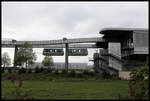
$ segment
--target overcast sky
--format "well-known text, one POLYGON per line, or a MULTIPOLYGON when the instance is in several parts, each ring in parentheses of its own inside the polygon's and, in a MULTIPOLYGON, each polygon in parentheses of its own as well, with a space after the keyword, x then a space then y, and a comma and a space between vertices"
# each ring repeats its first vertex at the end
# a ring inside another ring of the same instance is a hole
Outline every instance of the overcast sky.
MULTIPOLYGON (((72 38, 98 37, 100 37, 99 31, 104 28, 108 28, 110 27, 117 28, 115 27, 130 28, 148 28, 148 17, 149 19, 148 12, 148 2, 2 2, 2 38, 12 38, 18 40, 45 40, 62 39, 63 37, 72 38)), ((70 57, 69 60, 71 62, 84 62, 88 63, 88 58, 92 56, 95 51, 91 49, 89 50, 89 54, 88 56, 78 57, 70 57)), ((37 56, 37 60, 38 62, 42 61, 43 57, 42 53, 42 49, 34 49, 35 52, 36 50, 37 56)), ((13 57, 14 49, 2 49, 2 52, 8 52, 9 56, 13 57)), ((63 62, 65 61, 64 56, 58 57, 54 56, 56 57, 53 57, 55 62, 63 62)))

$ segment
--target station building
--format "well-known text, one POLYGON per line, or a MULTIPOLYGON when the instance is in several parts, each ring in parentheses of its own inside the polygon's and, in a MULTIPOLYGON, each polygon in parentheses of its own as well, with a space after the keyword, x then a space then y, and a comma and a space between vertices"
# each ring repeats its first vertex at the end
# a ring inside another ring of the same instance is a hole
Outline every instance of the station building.
POLYGON ((140 65, 140 63, 147 61, 148 61, 149 51, 148 43, 149 41, 149 34, 148 29, 141 29, 135 28, 137 29, 131 28, 106 28, 102 30, 99 33, 103 35, 103 39, 107 42, 103 43, 97 43, 97 46, 101 46, 99 47, 102 48, 99 53, 94 53, 94 69, 98 71, 98 72, 102 72, 104 71, 108 72, 112 74, 115 74, 119 72, 129 72, 135 68, 136 67, 140 65))

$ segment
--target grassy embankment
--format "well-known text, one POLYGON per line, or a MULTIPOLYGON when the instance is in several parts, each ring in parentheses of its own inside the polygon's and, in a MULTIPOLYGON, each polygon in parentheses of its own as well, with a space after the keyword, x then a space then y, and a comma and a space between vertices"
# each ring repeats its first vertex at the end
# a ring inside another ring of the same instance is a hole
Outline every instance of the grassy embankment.
MULTIPOLYGON (((25 74, 21 74, 22 77, 24 77, 23 86, 21 90, 23 91, 21 92, 28 92, 31 98, 36 99, 118 99, 118 95, 119 93, 122 95, 128 95, 128 89, 129 91, 128 85, 128 81, 116 80, 104 80, 98 79, 94 77, 85 78, 85 77, 80 78, 66 77, 59 75, 55 75, 50 73, 46 74, 40 73, 33 73, 29 74, 27 73, 25 74)), ((12 93, 14 90, 15 89, 12 83, 8 80, 7 79, 8 73, 3 73, 2 76, 2 99, 15 99, 15 97, 12 93)))

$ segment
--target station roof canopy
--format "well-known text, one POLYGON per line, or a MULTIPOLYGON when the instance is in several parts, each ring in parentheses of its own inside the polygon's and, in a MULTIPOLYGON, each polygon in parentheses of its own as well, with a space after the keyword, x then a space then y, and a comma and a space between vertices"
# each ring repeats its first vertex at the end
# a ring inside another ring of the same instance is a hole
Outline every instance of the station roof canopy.
POLYGON ((103 29, 98 33, 106 35, 111 34, 115 35, 120 34, 126 34, 124 33, 128 34, 126 33, 132 33, 134 31, 148 31, 148 29, 140 28, 107 28, 103 29))
POLYGON ((135 33, 138 32, 146 33, 144 32, 148 33, 148 29, 140 28, 104 28, 106 29, 102 29, 99 33, 104 35, 103 38, 109 41, 113 41, 112 42, 116 41, 120 41, 125 40, 131 37, 132 37, 134 31, 135 33))

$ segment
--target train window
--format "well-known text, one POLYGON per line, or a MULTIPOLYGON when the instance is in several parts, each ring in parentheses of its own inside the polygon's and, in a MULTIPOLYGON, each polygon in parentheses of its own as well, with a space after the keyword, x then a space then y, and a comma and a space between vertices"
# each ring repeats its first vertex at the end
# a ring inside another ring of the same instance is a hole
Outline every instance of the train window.
POLYGON ((87 49, 69 49, 69 56, 84 56, 88 55, 87 49))
MULTIPOLYGON (((87 49, 69 49, 69 56, 86 56, 88 54, 87 49)), ((60 56, 64 55, 63 49, 44 49, 43 53, 44 52, 45 52, 44 55, 48 55, 56 56, 60 56), (47 53, 48 53, 49 54, 47 54, 47 53)))
POLYGON ((76 50, 73 50, 73 52, 76 52, 76 50))
POLYGON ((46 49, 43 51, 47 52, 50 50, 46 49))
POLYGON ((57 52, 62 52, 61 49, 58 49, 57 52))
POLYGON ((79 50, 79 54, 81 52, 80 48, 79 50))
POLYGON ((43 55, 54 56, 60 56, 64 55, 63 49, 44 49, 43 54, 43 55))

